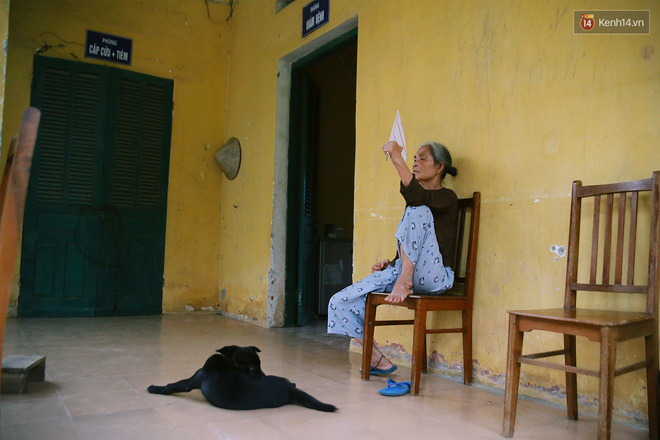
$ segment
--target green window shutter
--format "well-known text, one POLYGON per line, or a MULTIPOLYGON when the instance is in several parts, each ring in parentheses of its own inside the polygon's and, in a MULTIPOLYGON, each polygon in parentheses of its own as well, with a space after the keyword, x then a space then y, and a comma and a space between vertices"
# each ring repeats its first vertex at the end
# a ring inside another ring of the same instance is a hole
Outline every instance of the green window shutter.
POLYGON ((117 110, 117 117, 115 133, 115 140, 114 159, 112 163, 112 185, 111 201, 112 205, 131 208, 136 206, 136 193, 138 189, 138 178, 137 174, 139 157, 141 104, 140 102, 141 88, 137 81, 124 80, 120 79, 118 83, 117 110))
POLYGON ((40 140, 38 153, 41 159, 36 173, 37 201, 60 203, 64 202, 64 172, 66 160, 66 145, 67 133, 63 127, 67 127, 70 81, 70 71, 54 68, 47 68, 43 73, 43 95, 47 103, 41 107, 42 115, 40 126, 40 140))
POLYGON ((166 204, 165 195, 162 179, 163 171, 169 168, 169 137, 164 136, 172 131, 168 126, 168 119, 171 124, 171 91, 168 92, 165 88, 150 84, 145 89, 144 112, 145 116, 141 162, 139 205, 143 206, 156 207, 162 207, 166 204), (163 109, 168 109, 170 113, 163 113, 163 109))
POLYGON ((169 165, 169 135, 171 131, 172 85, 171 81, 157 81, 157 78, 121 71, 121 75, 116 80, 117 87, 116 112, 117 117, 111 135, 114 154, 110 169, 112 183, 111 198, 112 205, 128 208, 155 209, 162 208, 166 203, 167 179, 163 180, 163 176, 167 176, 169 165))
POLYGON ((38 82, 39 89, 35 90, 42 112, 37 153, 39 157, 35 185, 37 202, 48 202, 69 205, 93 205, 94 186, 100 182, 102 165, 104 120, 105 78, 106 74, 102 66, 88 65, 61 60, 45 59, 41 57, 35 57, 35 74, 42 76, 38 82))
POLYGON ((72 109, 72 117, 75 124, 71 127, 70 148, 70 156, 68 166, 67 200, 71 203, 89 204, 92 200, 98 159, 103 153, 103 146, 100 142, 98 133, 102 132, 100 119, 102 115, 101 106, 103 85, 100 75, 83 72, 78 72, 75 76, 75 84, 72 109))

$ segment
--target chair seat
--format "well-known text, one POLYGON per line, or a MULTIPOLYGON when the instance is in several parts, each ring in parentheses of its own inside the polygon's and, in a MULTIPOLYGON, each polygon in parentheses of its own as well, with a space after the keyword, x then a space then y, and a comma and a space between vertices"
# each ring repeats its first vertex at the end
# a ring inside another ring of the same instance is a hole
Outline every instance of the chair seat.
POLYGON ((547 309, 523 310, 508 310, 509 314, 517 315, 523 317, 544 319, 561 322, 588 324, 586 325, 612 327, 632 324, 654 319, 653 315, 648 314, 641 312, 635 312, 604 310, 574 308, 576 309, 552 308, 547 309))
MULTIPOLYGON (((468 297, 464 295, 465 283, 456 283, 452 289, 441 294, 435 295, 421 295, 415 294, 409 295, 397 306, 405 307, 409 309, 414 310, 418 301, 422 301, 427 305, 426 309, 430 311, 439 310, 463 310, 469 307, 468 297)), ((383 300, 390 294, 381 292, 370 292, 372 303, 380 305, 383 304, 391 304, 383 300)))
MULTIPOLYGON (((416 294, 408 295, 407 299, 413 299, 417 300, 422 299, 427 299, 431 300, 435 299, 439 300, 468 298, 465 294, 465 283, 460 283, 456 282, 450 290, 446 291, 441 294, 416 294)), ((381 292, 373 292, 370 294, 380 297, 386 297, 391 293, 381 292)))

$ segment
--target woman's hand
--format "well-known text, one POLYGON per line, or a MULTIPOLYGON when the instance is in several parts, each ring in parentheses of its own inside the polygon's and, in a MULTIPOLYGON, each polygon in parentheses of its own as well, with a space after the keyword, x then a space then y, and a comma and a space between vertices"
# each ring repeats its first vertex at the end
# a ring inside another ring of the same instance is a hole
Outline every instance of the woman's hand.
POLYGON ((396 141, 390 141, 388 142, 382 146, 382 150, 391 157, 394 162, 394 157, 399 157, 403 160, 402 155, 403 147, 399 145, 396 141))
POLYGON ((402 156, 403 147, 399 145, 396 141, 389 141, 381 147, 384 153, 388 154, 405 188, 408 187, 413 177, 413 175, 402 156))
POLYGON ((374 264, 371 269, 373 273, 377 271, 381 271, 385 269, 390 263, 390 261, 391 260, 387 259, 385 260, 384 260, 374 264))

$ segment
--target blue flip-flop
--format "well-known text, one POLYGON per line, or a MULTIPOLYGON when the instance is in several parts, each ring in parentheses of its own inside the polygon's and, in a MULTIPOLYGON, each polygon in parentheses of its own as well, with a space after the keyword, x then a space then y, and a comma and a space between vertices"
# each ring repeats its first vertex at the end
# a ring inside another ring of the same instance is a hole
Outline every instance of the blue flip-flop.
POLYGON ((370 375, 381 376, 387 375, 390 374, 396 370, 397 370, 397 366, 395 365, 391 365, 393 366, 388 369, 379 369, 377 368, 380 363, 384 357, 382 354, 379 360, 375 366, 371 366, 370 369, 370 375))
POLYGON ((384 370, 385 369, 378 369, 374 367, 370 367, 370 375, 381 376, 387 375, 392 373, 399 368, 395 365, 391 365, 393 366, 388 369, 384 370))
POLYGON ((379 394, 386 396, 401 396, 406 394, 410 392, 411 388, 411 381, 402 382, 398 382, 398 383, 391 379, 387 379, 387 387, 379 390, 379 394))

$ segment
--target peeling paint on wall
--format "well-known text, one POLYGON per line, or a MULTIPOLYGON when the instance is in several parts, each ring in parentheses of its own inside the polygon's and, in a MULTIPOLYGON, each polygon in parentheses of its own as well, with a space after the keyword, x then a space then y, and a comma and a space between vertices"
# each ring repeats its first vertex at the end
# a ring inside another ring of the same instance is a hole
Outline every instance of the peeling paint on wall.
POLYGON ((554 253, 560 257, 564 257, 566 254, 566 248, 563 246, 553 244, 553 245, 550 246, 550 251, 554 253))

